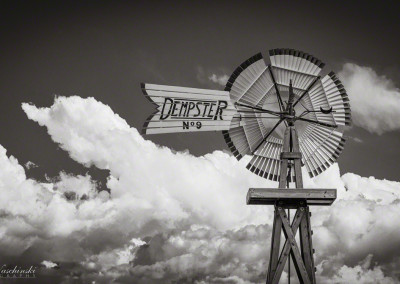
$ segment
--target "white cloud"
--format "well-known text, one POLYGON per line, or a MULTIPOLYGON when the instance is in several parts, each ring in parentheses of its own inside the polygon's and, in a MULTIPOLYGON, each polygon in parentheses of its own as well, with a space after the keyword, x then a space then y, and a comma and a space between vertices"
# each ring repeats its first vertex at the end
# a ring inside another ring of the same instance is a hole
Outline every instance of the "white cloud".
POLYGON ((123 266, 124 267, 135 260, 136 254, 140 247, 145 246, 147 243, 138 238, 133 238, 126 244, 122 247, 118 247, 113 249, 106 249, 102 250, 99 254, 94 254, 80 263, 85 267, 91 269, 95 268, 106 271, 112 268, 123 266))
POLYGON ((29 161, 25 163, 26 170, 27 169, 29 169, 39 167, 33 162, 29 161))
POLYGON ((66 198, 70 200, 78 200, 82 199, 95 198, 99 193, 95 190, 96 186, 95 182, 91 180, 91 177, 87 175, 86 176, 76 175, 78 176, 69 175, 64 172, 60 172, 59 176, 53 183, 53 189, 58 192, 63 193, 66 198))
MULTIPOLYGON (((265 206, 245 206, 245 195, 249 187, 277 186, 245 170, 246 160, 238 162, 232 157, 219 151, 200 157, 194 157, 187 153, 175 153, 165 147, 159 147, 146 140, 108 107, 92 98, 58 97, 51 108, 40 108, 27 104, 22 105, 29 118, 46 127, 50 136, 77 162, 110 170, 107 186, 111 192, 97 192, 96 185, 89 176, 72 176, 61 172, 57 180, 46 184, 38 183, 26 177, 24 171, 15 158, 7 156, 4 148, 0 148, 0 206, 3 217, 0 222, 0 255, 19 256, 28 250, 31 258, 39 262, 48 259, 62 263, 68 261, 78 263, 86 280, 102 280, 108 282, 116 279, 128 283, 164 283, 170 281, 206 283, 263 283, 267 267, 273 208, 265 206), (67 198, 66 192, 74 192, 76 198, 67 198)), ((363 284, 370 280, 385 284, 398 281, 400 230, 397 220, 400 216, 400 183, 361 177, 353 174, 341 176, 337 164, 313 180, 305 177, 306 186, 338 188, 338 199, 332 207, 312 207, 313 241, 316 251, 317 278, 324 283, 347 283, 347 278, 363 284)))
MULTIPOLYGON (((372 267, 371 262, 373 258, 373 254, 370 254, 365 257, 365 259, 359 262, 359 264, 353 267, 349 267, 346 265, 344 265, 337 270, 333 277, 325 278, 327 277, 321 277, 320 281, 324 283, 356 283, 373 284, 377 283, 382 284, 390 284, 399 283, 394 278, 385 276, 382 267, 378 266, 372 267)), ((321 266, 325 265, 324 261, 321 266)))
POLYGON ((395 87, 393 82, 385 76, 379 75, 370 67, 365 67, 350 63, 346 63, 338 74, 344 85, 349 96, 353 117, 353 121, 355 125, 362 127, 372 133, 381 134, 385 132, 392 131, 400 129, 400 93, 399 89, 395 87))
POLYGON ((221 75, 212 74, 212 75, 208 77, 208 79, 217 84, 222 85, 220 86, 225 86, 229 78, 229 76, 225 74, 221 75))
POLYGON ((45 260, 44 260, 40 263, 46 268, 57 268, 58 266, 59 265, 51 261, 45 260))
POLYGON ((203 84, 208 86, 210 88, 215 88, 216 84, 221 86, 225 86, 229 78, 229 77, 226 73, 224 68, 219 68, 218 70, 214 70, 206 69, 201 66, 197 66, 197 72, 196 77, 199 82, 203 84))
POLYGON ((97 220, 104 224, 107 207, 104 203, 103 194, 98 194, 89 176, 80 176, 74 177, 61 174, 59 181, 53 184, 49 183, 39 183, 31 179, 27 179, 23 168, 13 156, 7 157, 5 149, 0 145, 0 193, 2 197, 0 201, 1 222, 0 233, 0 252, 7 256, 19 255, 38 240, 56 237, 67 237, 77 231, 87 229, 97 220), (86 201, 78 200, 70 201, 64 193, 67 192, 78 195, 85 191, 93 199, 86 201))
POLYGON ((77 97, 58 97, 51 108, 39 109, 31 105, 23 104, 23 108, 30 119, 37 121, 41 125, 46 126, 51 137, 78 162, 88 166, 94 164, 97 168, 110 170, 110 176, 107 185, 111 190, 111 197, 121 199, 120 207, 138 215, 131 223, 146 222, 148 218, 146 214, 142 214, 143 210, 151 212, 154 218, 165 221, 185 219, 193 214, 196 219, 209 221, 219 228, 225 228, 247 222, 255 211, 262 210, 256 207, 250 208, 245 205, 246 184, 265 185, 266 181, 252 174, 245 169, 246 160, 237 165, 235 158, 218 151, 212 154, 207 155, 199 159, 187 153, 173 153, 170 149, 163 147, 159 148, 149 141, 143 139, 135 128, 131 128, 122 118, 112 112, 111 108, 98 102, 92 98, 84 99, 77 97), (229 210, 233 207, 244 211, 229 210))

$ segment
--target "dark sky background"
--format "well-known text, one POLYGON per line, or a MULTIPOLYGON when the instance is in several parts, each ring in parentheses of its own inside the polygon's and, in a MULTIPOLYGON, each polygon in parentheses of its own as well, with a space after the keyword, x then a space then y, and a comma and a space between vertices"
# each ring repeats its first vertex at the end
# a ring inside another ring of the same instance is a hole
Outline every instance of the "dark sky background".
MULTIPOLYGON (((56 176, 61 169, 74 174, 89 172, 95 179, 104 180, 107 174, 95 168, 87 169, 71 160, 65 151, 59 149, 46 133, 46 129, 29 120, 21 108, 21 102, 31 102, 38 106, 51 106, 55 95, 93 97, 109 106, 132 126, 140 130, 145 120, 153 111, 153 107, 141 93, 140 82, 175 85, 202 88, 224 89, 206 79, 213 73, 230 75, 239 64, 260 51, 264 53, 273 48, 286 47, 302 50, 314 55, 327 63, 326 69, 339 71, 343 63, 352 62, 362 66, 370 66, 380 74, 392 79, 400 87, 399 57, 398 53, 400 26, 397 2, 347 1, 292 2, 280 1, 186 1, 179 2, 161 1, 124 2, 116 1, 103 2, 97 1, 2 1, 0 5, 0 127, 0 142, 21 164, 31 161, 40 166, 27 172, 29 176, 43 181, 46 173, 49 177, 56 176)), ((399 131, 390 132, 379 136, 354 126, 345 134, 362 139, 362 144, 350 138, 339 160, 341 173, 350 172, 362 175, 399 181, 398 164, 400 158, 399 131)), ((175 134, 148 136, 150 140, 177 150, 189 149, 194 155, 201 155, 216 150, 228 150, 221 133, 175 134)))

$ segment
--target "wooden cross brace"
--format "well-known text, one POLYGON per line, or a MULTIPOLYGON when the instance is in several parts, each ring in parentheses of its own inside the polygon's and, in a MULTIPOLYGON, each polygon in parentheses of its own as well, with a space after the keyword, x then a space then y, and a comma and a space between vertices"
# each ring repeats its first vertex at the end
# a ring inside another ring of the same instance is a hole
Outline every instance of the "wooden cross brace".
MULTIPOLYGON (((289 220, 285 211, 283 207, 276 207, 276 213, 279 220, 275 222, 279 222, 283 228, 284 234, 286 238, 285 243, 282 250, 278 261, 275 261, 274 264, 270 263, 269 278, 266 283, 278 283, 285 265, 287 261, 289 253, 292 255, 293 262, 301 283, 312 283, 309 276, 299 248, 295 239, 295 236, 300 225, 305 215, 306 207, 299 207, 297 210, 293 220, 292 225, 289 224, 289 220)), ((274 232, 278 229, 275 225, 274 232)))

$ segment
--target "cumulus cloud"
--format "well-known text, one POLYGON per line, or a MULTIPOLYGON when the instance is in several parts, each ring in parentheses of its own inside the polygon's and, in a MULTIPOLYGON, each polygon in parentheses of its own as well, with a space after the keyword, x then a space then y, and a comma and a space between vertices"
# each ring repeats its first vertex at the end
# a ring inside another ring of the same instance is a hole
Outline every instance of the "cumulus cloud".
POLYGON ((372 133, 381 134, 385 132, 392 131, 400 129, 400 90, 396 88, 393 82, 385 76, 379 75, 371 68, 357 65, 352 63, 346 63, 338 74, 344 85, 349 96, 350 100, 353 117, 353 121, 355 125, 362 127, 372 133))
POLYGON ((212 74, 212 75, 208 77, 208 79, 217 84, 222 85, 220 86, 225 86, 229 78, 229 76, 225 74, 221 75, 212 74))
POLYGON ((58 264, 51 261, 45 260, 44 259, 41 263, 41 265, 42 265, 46 268, 50 268, 48 269, 54 268, 58 268, 58 264))
POLYGON ((220 68, 217 70, 212 70, 206 69, 201 66, 197 66, 197 72, 196 77, 199 82, 211 88, 215 88, 217 86, 215 85, 225 86, 229 78, 229 77, 226 73, 224 68, 220 68))
POLYGON ((152 212, 152 218, 159 218, 164 221, 172 220, 176 221, 184 219, 193 214, 196 219, 205 219, 222 228, 229 227, 243 223, 255 209, 245 210, 249 215, 245 215, 241 212, 228 210, 229 208, 246 209, 244 198, 246 191, 246 184, 251 183, 258 185, 265 184, 264 180, 250 173, 243 167, 246 163, 237 164, 235 158, 218 151, 212 154, 207 155, 199 159, 187 153, 175 153, 164 147, 158 147, 151 142, 144 139, 135 128, 131 128, 122 118, 112 112, 111 108, 91 98, 85 99, 78 97, 71 97, 67 98, 59 97, 51 108, 44 108, 40 109, 28 104, 22 105, 29 118, 47 127, 48 132, 54 141, 60 144, 61 148, 69 152, 72 159, 87 166, 94 165, 101 169, 106 169, 110 171, 110 175, 107 185, 113 198, 121 198, 121 207, 131 211, 137 211, 137 219, 132 223, 146 222, 147 218, 143 211, 152 212))
MULTIPOLYGON (((29 118, 46 127, 50 137, 76 161, 82 164, 109 170, 107 186, 110 191, 98 191, 96 182, 89 176, 73 176, 62 172, 56 180, 40 183, 26 177, 25 172, 14 157, 7 156, 4 148, 0 148, 0 191, 1 195, 0 254, 10 259, 22 257, 39 263, 45 260, 60 263, 59 273, 65 278, 78 275, 82 280, 109 283, 114 280, 125 283, 167 283, 180 281, 190 283, 258 283, 264 281, 268 262, 269 244, 273 214, 271 206, 245 206, 245 195, 249 187, 275 187, 276 183, 268 182, 245 170, 246 158, 238 162, 232 156, 219 151, 197 158, 187 153, 175 152, 146 140, 108 107, 92 98, 58 97, 49 109, 23 103, 23 108, 29 118), (75 263, 72 269, 68 263, 75 263)), ((346 174, 341 177, 337 164, 313 180, 305 177, 306 186, 338 188, 338 199, 332 207, 312 207, 313 241, 316 250, 315 261, 318 268, 317 277, 323 283, 361 283, 395 283, 398 279, 400 231, 397 221, 400 216, 400 183, 346 174)))
POLYGON ((25 163, 25 168, 29 170, 29 169, 39 167, 33 162, 29 161, 25 163))
MULTIPOLYGON (((357 283, 372 284, 376 283, 385 284, 390 284, 399 283, 394 278, 385 276, 381 266, 373 266, 372 261, 374 255, 370 254, 365 257, 366 258, 361 261, 354 267, 349 267, 346 265, 341 266, 335 273, 332 277, 321 277, 321 282, 326 283, 332 284, 337 283, 357 283)), ((325 260, 320 266, 326 265, 325 260)))
MULTIPOLYGON (((80 176, 74 177, 61 174, 59 181, 55 183, 39 183, 32 179, 27 179, 23 168, 13 156, 7 157, 5 149, 0 145, 0 192, 2 197, 0 201, 1 218, 0 237, 0 252, 4 259, 10 259, 23 253, 38 241, 59 237, 63 238, 69 236, 74 232, 88 228, 97 220, 102 219, 103 224, 105 205, 94 210, 100 203, 104 203, 103 194, 99 194, 89 176, 80 176), (79 200, 69 200, 67 193, 75 193, 78 197, 83 191, 93 198, 87 201, 79 200)), ((54 242, 48 242, 49 247, 54 242)), ((40 252, 45 255, 47 251, 40 252)))

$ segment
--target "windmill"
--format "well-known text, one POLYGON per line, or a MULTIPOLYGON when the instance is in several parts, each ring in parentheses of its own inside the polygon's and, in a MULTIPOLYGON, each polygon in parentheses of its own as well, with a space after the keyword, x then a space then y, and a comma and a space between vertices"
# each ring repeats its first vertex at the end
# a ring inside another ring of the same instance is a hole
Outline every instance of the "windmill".
POLYGON ((301 167, 304 166, 310 177, 315 177, 324 171, 337 160, 344 146, 345 140, 343 133, 345 128, 351 121, 349 99, 342 84, 333 71, 324 76, 320 75, 325 64, 310 54, 291 49, 274 49, 269 51, 270 64, 266 64, 261 53, 250 58, 241 64, 233 73, 227 83, 224 91, 180 87, 149 84, 142 84, 143 93, 158 109, 148 118, 143 127, 143 134, 209 131, 222 131, 225 141, 235 157, 239 160, 246 155, 252 156, 246 168, 264 178, 279 182, 279 188, 250 188, 247 194, 247 204, 273 205, 275 209, 268 271, 267 276, 267 283, 278 283, 285 265, 291 257, 300 283, 316 283, 309 206, 314 205, 331 205, 336 198, 336 189, 304 189, 301 167), (299 230, 300 247, 294 237, 299 230), (294 217, 290 219, 290 209, 296 209, 294 217), (282 230, 286 239, 281 246, 282 230), (295 188, 290 188, 290 183, 294 183, 295 188))

